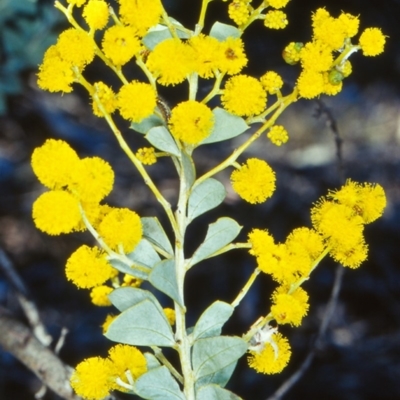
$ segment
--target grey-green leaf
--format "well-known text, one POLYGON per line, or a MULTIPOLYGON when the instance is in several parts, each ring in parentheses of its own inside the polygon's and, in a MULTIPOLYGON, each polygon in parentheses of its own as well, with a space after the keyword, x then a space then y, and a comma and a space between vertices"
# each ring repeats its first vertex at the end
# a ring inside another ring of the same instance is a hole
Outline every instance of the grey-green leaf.
POLYGON ((237 136, 246 131, 249 127, 243 118, 234 115, 228 112, 221 108, 217 107, 213 111, 215 122, 213 130, 211 134, 200 143, 203 144, 207 144, 227 140, 237 136))
POLYGON ((222 388, 214 384, 209 384, 211 385, 204 386, 199 389, 196 394, 196 400, 242 400, 241 398, 232 392, 222 388))
POLYGON ((240 358, 247 350, 247 342, 238 337, 224 336, 201 338, 194 342, 192 357, 193 366, 196 379, 212 374, 228 366, 240 358))
POLYGON ((162 151, 169 153, 178 157, 180 156, 180 151, 177 145, 169 132, 166 127, 162 126, 151 128, 145 137, 153 146, 162 151))
POLYGON ((209 337, 214 336, 218 336, 221 332, 222 327, 230 317, 234 311, 234 307, 227 303, 218 300, 209 306, 202 314, 196 324, 193 331, 193 336, 194 340, 201 338, 209 337))
POLYGON ((202 377, 196 381, 196 388, 201 388, 199 387, 204 386, 213 383, 223 387, 227 384, 233 373, 236 367, 237 363, 237 361, 236 361, 224 368, 212 374, 208 375, 202 377))
POLYGON ((237 28, 234 26, 226 24, 221 23, 217 21, 213 25, 210 31, 210 36, 214 37, 220 41, 224 41, 225 40, 229 37, 238 38, 241 36, 241 31, 237 28))
POLYGON ((149 299, 145 299, 122 312, 110 325, 105 335, 109 339, 116 342, 137 346, 160 346, 173 347, 175 343, 172 330, 162 309, 149 299))
POLYGON ((149 291, 138 288, 131 287, 121 287, 114 290, 108 296, 112 304, 121 312, 141 302, 146 299, 151 301, 161 308, 155 296, 149 291))
POLYGON ((153 268, 153 265, 161 261, 161 259, 150 243, 146 239, 142 239, 139 243, 135 248, 133 252, 127 254, 127 257, 135 263, 135 264, 149 268, 153 268))
MULTIPOLYGON (((166 39, 173 38, 168 28, 162 25, 158 25, 151 29, 150 32, 145 35, 142 40, 145 45, 149 50, 154 50, 155 46, 166 39)), ((178 29, 176 30, 178 37, 187 39, 190 36, 186 33, 178 29)), ((176 22, 175 25, 182 26, 180 23, 176 22)))
POLYGON ((118 259, 108 258, 108 260, 112 266, 116 269, 121 272, 135 277, 144 280, 148 280, 148 275, 150 271, 150 269, 146 267, 143 267, 131 265, 131 266, 125 263, 118 259))
POLYGON ((219 250, 234 240, 241 230, 241 226, 237 222, 230 218, 226 217, 223 217, 218 219, 215 223, 209 225, 205 240, 198 248, 193 255, 190 261, 190 266, 192 266, 200 261, 210 257, 219 250))
POLYGON ((189 189, 191 187, 194 182, 196 175, 195 166, 192 158, 183 151, 182 151, 181 155, 181 159, 184 177, 185 177, 186 185, 189 189))
POLYGON ((212 178, 209 178, 198 185, 194 187, 190 195, 188 205, 188 217, 189 221, 191 221, 198 216, 215 207, 222 203, 226 195, 225 189, 222 183, 212 178))
POLYGON ((176 277, 175 264, 174 260, 170 259, 162 261, 155 265, 151 272, 149 277, 149 281, 159 290, 166 294, 176 302, 183 306, 183 302, 179 293, 176 277))
POLYGON ((145 134, 152 128, 160 126, 163 126, 164 123, 162 119, 158 116, 154 114, 153 114, 143 120, 139 123, 131 123, 131 129, 132 129, 140 133, 145 134))
POLYGON ((152 369, 138 378, 138 379, 135 383, 135 392, 142 398, 150 400, 184 400, 186 399, 184 395, 181 391, 176 381, 175 381, 166 367, 162 365, 162 367, 152 369))
POLYGON ((157 358, 152 354, 148 352, 145 352, 144 355, 146 359, 147 369, 148 371, 157 368, 161 366, 161 365, 157 358))
POLYGON ((167 253, 172 256, 173 254, 173 249, 169 240, 162 226, 156 217, 143 217, 141 219, 143 231, 143 236, 148 240, 155 245, 159 247, 167 253))

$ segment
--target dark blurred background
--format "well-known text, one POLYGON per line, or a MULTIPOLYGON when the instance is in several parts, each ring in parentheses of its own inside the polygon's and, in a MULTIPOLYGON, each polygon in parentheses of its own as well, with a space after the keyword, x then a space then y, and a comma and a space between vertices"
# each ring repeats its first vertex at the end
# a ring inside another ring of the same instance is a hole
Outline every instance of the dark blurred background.
MULTIPOLYGON (((400 32, 399 27, 400 1, 315 0, 311 1, 292 0, 286 8, 290 24, 283 32, 262 29, 262 22, 255 23, 244 36, 250 61, 245 73, 258 76, 271 69, 281 72, 287 83, 286 93, 298 74, 298 67, 285 66, 280 55, 283 47, 290 41, 309 41, 311 12, 323 5, 336 17, 342 10, 360 16, 362 28, 379 26, 388 37, 384 55, 369 59, 357 53, 351 57, 354 73, 345 80, 343 92, 334 98, 323 96, 321 102, 302 100, 290 107, 277 122, 286 126, 290 136, 290 141, 279 149, 263 138, 246 154, 265 158, 277 172, 277 191, 266 204, 253 206, 243 202, 231 190, 228 171, 218 175, 229 193, 224 204, 194 222, 188 232, 188 251, 193 251, 205 235, 207 224, 224 215, 234 217, 244 228, 239 239, 244 239, 252 227, 268 228, 281 242, 294 227, 310 226, 309 210, 312 203, 340 183, 334 136, 328 118, 334 118, 343 141, 343 163, 345 176, 354 180, 380 183, 386 191, 388 203, 384 216, 366 228, 369 257, 359 270, 345 270, 343 285, 332 321, 312 364, 299 383, 286 395, 285 399, 308 399, 385 400, 400 399, 400 113, 400 32), (320 110, 326 106, 330 116, 320 110)), ((72 94, 60 95, 40 91, 36 85, 36 71, 46 49, 67 25, 62 15, 46 0, 0 0, 0 246, 7 252, 38 306, 45 324, 56 340, 64 326, 70 331, 59 356, 68 364, 75 365, 85 357, 105 355, 111 343, 102 337, 100 326, 111 309, 94 307, 89 300, 89 293, 67 282, 64 273, 65 260, 80 244, 93 242, 88 234, 75 234, 51 237, 36 230, 31 219, 31 204, 44 189, 33 175, 30 165, 31 152, 48 138, 64 139, 79 152, 80 156, 99 155, 111 163, 116 172, 115 188, 107 200, 111 205, 131 207, 142 216, 155 216, 167 223, 161 209, 116 143, 105 122, 92 114, 86 93, 78 86, 72 94)), ((289 366, 278 376, 259 375, 247 367, 245 359, 241 360, 228 387, 247 400, 266 400, 300 365, 312 346, 323 317, 334 279, 335 263, 326 259, 303 287, 310 293, 310 311, 300 328, 282 328, 292 344, 293 354, 289 366)), ((231 302, 253 270, 255 261, 240 251, 201 263, 188 274, 187 299, 190 324, 194 323, 202 311, 217 298, 231 302)), ((33 399, 41 383, 10 354, 0 350, 0 399, 33 399)), ((268 310, 274 285, 267 276, 261 276, 227 325, 224 333, 241 335, 257 318, 268 310)), ((240 137, 231 141, 202 147, 195 154, 199 174, 209 169, 246 139, 240 137)), ((148 169, 167 199, 174 203, 178 183, 171 161, 162 160, 148 169)), ((192 28, 200 9, 200 1, 168 0, 163 3, 171 15, 192 28)), ((23 318, 10 283, 0 273, 0 304, 23 318)), ((216 0, 211 3, 207 31, 213 18, 228 23, 226 3, 216 0)), ((145 144, 141 136, 129 130, 127 123, 122 122, 119 128, 135 150, 145 144)), ((90 82, 110 76, 100 64, 96 63, 86 71, 90 82)), ((172 105, 184 97, 186 88, 164 91, 172 105)), ((45 399, 57 399, 53 394, 48 393, 45 399)), ((165 307, 172 305, 163 297, 165 307)), ((126 71, 133 78, 136 72, 126 71)))

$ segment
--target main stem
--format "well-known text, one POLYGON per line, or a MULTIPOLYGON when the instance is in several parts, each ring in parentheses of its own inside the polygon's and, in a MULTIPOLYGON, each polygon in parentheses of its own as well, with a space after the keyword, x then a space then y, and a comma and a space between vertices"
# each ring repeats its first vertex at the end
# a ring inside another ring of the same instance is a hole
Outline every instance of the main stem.
MULTIPOLYGON (((175 266, 180 297, 184 306, 184 283, 186 271, 184 248, 184 239, 187 223, 186 213, 189 189, 186 181, 182 163, 181 162, 180 179, 180 187, 178 204, 175 217, 177 226, 175 242, 175 266)), ((195 379, 191 362, 191 345, 186 330, 186 307, 180 305, 175 302, 176 322, 176 340, 181 363, 185 396, 187 400, 195 400, 195 394, 194 387, 195 379)))

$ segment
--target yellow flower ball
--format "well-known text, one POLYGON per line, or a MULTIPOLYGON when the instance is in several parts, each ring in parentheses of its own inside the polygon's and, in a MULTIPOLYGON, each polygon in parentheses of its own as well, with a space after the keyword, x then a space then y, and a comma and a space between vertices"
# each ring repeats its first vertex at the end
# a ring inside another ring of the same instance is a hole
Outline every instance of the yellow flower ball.
POLYGON ((153 113, 156 106, 156 93, 150 84, 144 83, 137 81, 133 81, 128 84, 123 86, 120 90, 117 96, 117 106, 123 118, 130 121, 138 123, 153 113))
POLYGON ((325 86, 325 82, 322 73, 317 72, 309 70, 305 70, 301 72, 301 73, 297 81, 297 86, 300 96, 307 99, 311 99, 316 97, 323 93, 325 86))
POLYGON ((69 63, 62 59, 57 48, 57 46, 53 45, 45 53, 43 62, 39 67, 38 79, 37 83, 40 88, 52 92, 60 92, 69 93, 73 90, 71 86, 75 79, 75 76, 69 63))
POLYGON ((288 141, 289 138, 287 130, 282 126, 280 125, 274 125, 269 131, 267 135, 267 136, 271 141, 271 142, 277 146, 280 146, 288 141))
POLYGON ((77 395, 81 396, 85 399, 96 400, 100 400, 106 398, 114 386, 112 373, 111 369, 112 365, 110 360, 99 357, 92 357, 86 359, 79 364, 77 366, 70 379, 70 383, 77 395))
POLYGON ((375 56, 380 54, 383 52, 386 39, 382 32, 379 28, 367 28, 361 35, 359 40, 359 44, 365 56, 375 56))
MULTIPOLYGON (((101 81, 94 84, 95 92, 97 94, 98 98, 106 113, 111 114, 116 110, 117 106, 117 98, 115 94, 112 89, 102 82, 101 81)), ((104 117, 103 113, 100 109, 96 101, 93 98, 92 104, 93 114, 99 117, 104 117)))
POLYGON ((167 39, 158 44, 148 56, 146 64, 148 68, 157 79, 157 82, 165 86, 178 84, 184 81, 189 74, 194 71, 196 57, 194 49, 192 47, 178 39, 170 38, 172 39, 167 39))
POLYGON ((133 346, 122 344, 118 344, 112 347, 109 351, 109 359, 111 362, 112 368, 112 373, 126 383, 129 383, 126 378, 125 371, 129 371, 134 379, 137 379, 147 371, 147 364, 146 359, 139 349, 133 346))
POLYGON ((102 42, 102 48, 105 55, 115 66, 120 67, 124 65, 133 58, 135 54, 139 52, 141 45, 139 39, 135 35, 135 31, 132 27, 126 26, 114 25, 106 30, 102 42))
POLYGON ((194 71, 198 73, 199 76, 206 79, 214 77, 214 72, 218 65, 218 60, 220 48, 220 42, 216 38, 200 34, 189 39, 189 44, 194 51, 194 71))
POLYGON ((67 192, 60 190, 56 190, 43 193, 40 197, 37 198, 33 205, 32 214, 35 225, 40 230, 50 235, 59 235, 63 233, 70 233, 79 229, 80 226, 81 216, 79 208, 79 204, 76 198, 67 192))
POLYGON ((136 213, 126 208, 114 208, 104 217, 99 226, 98 231, 100 235, 109 247, 118 252, 120 246, 122 246, 124 252, 127 253, 133 251, 133 250, 142 238, 142 226, 140 218, 136 213))
POLYGON ((226 82, 221 99, 224 108, 233 114, 240 116, 248 116, 257 115, 264 111, 266 106, 267 95, 261 83, 255 78, 245 75, 235 75, 226 82))
POLYGON ((272 339, 275 343, 277 348, 277 353, 275 353, 274 347, 270 343, 266 343, 264 348, 260 351, 250 351, 249 353, 248 360, 249 366, 257 371, 257 372, 265 374, 275 374, 281 372, 289 362, 291 354, 291 349, 287 339, 283 337, 279 332, 273 335, 272 339))
POLYGON ((50 189, 60 189, 68 186, 71 182, 71 174, 77 167, 80 162, 78 155, 67 143, 61 140, 49 139, 41 146, 36 148, 33 153, 31 159, 31 164, 33 171, 43 185, 50 189))
POLYGON ((177 106, 173 108, 169 122, 169 127, 175 138, 189 144, 198 144, 208 136, 210 135, 214 125, 214 116, 211 110, 205 105, 194 100, 190 100, 178 104, 177 106))
POLYGON ((105 285, 101 285, 93 288, 90 293, 91 300, 94 305, 103 307, 110 306, 112 304, 108 297, 108 296, 113 290, 113 288, 105 285))
POLYGON ((90 28, 94 30, 100 30, 104 28, 107 24, 109 16, 108 5, 104 0, 89 0, 89 1, 84 8, 83 12, 83 16, 90 28))
POLYGON ((272 8, 279 9, 285 7, 289 1, 290 0, 268 0, 268 2, 269 6, 274 7, 272 8))
POLYGON ((220 43, 219 58, 218 56, 217 63, 218 69, 222 72, 231 75, 238 74, 247 64, 248 60, 244 50, 244 45, 243 41, 239 38, 228 37, 226 40, 220 43))
POLYGON ((264 89, 270 94, 275 94, 281 89, 283 85, 283 81, 280 75, 273 71, 267 71, 260 79, 260 81, 264 89))
POLYGON ((286 14, 283 12, 279 10, 276 10, 272 11, 268 11, 266 15, 265 16, 264 23, 265 27, 272 29, 281 29, 285 28, 288 24, 288 20, 286 14))
POLYGON ((92 37, 88 33, 74 28, 70 28, 60 34, 56 45, 62 59, 72 66, 76 66, 81 69, 88 64, 94 59, 95 51, 95 43, 92 37))
POLYGON ((156 155, 155 154, 155 149, 152 147, 146 147, 138 149, 137 153, 135 154, 139 161, 146 165, 152 165, 156 163, 157 159, 156 155))
POLYGON ((78 288, 92 288, 101 285, 106 281, 115 275, 115 270, 106 259, 106 253, 96 247, 91 248, 85 245, 81 245, 68 259, 66 265, 66 273, 67 279, 73 282, 78 288))
POLYGON ((267 198, 271 197, 275 189, 275 180, 276 182, 275 174, 271 167, 264 161, 256 158, 252 158, 247 160, 245 164, 239 169, 233 171, 231 175, 231 180, 232 186, 236 193, 243 199, 252 204, 264 202, 267 198))
POLYGON ((228 12, 230 19, 231 19, 239 26, 246 23, 249 18, 251 9, 248 1, 245 2, 241 0, 234 0, 229 4, 228 8, 228 12))

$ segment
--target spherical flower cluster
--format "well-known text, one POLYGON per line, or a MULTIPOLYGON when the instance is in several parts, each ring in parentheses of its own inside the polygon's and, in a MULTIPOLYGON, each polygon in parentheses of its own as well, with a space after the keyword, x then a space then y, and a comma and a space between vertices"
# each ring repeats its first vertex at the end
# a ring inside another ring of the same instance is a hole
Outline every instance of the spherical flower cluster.
POLYGON ((284 286, 280 286, 272 295, 273 304, 271 307, 271 313, 278 324, 289 324, 293 326, 300 326, 303 318, 307 314, 309 306, 308 301, 308 294, 301 288, 297 288, 293 293, 289 293, 288 288, 284 286))
POLYGON ((50 235, 59 235, 63 233, 69 233, 80 229, 81 216, 78 201, 74 196, 67 192, 60 190, 53 190, 44 193, 39 197, 36 200, 33 205, 32 216, 35 224, 38 229, 50 235))
POLYGON ((67 279, 71 281, 80 288, 92 288, 101 285, 115 275, 115 270, 106 259, 106 255, 103 251, 96 247, 91 248, 85 245, 82 245, 71 255, 67 261, 66 268, 66 273, 67 279))
POLYGON ((365 56, 375 56, 380 54, 383 52, 386 39, 379 28, 367 28, 361 35, 359 40, 359 44, 365 56))
POLYGON ((275 189, 275 174, 271 167, 264 161, 256 158, 252 158, 247 160, 246 164, 242 165, 240 169, 234 170, 231 175, 231 180, 232 186, 236 193, 243 199, 252 204, 264 202, 267 198, 271 197, 275 189))
POLYGON ((90 0, 85 6, 83 12, 83 16, 89 26, 91 30, 99 30, 103 29, 106 25, 108 21, 109 15, 108 7, 107 3, 103 0, 90 0))
POLYGON ((103 307, 107 306, 111 306, 111 302, 108 297, 108 296, 113 290, 114 289, 110 287, 105 285, 101 285, 93 288, 90 293, 91 300, 93 304, 99 306, 103 307))
POLYGON ((229 4, 228 9, 228 13, 230 18, 239 26, 245 24, 249 18, 250 14, 251 8, 249 4, 249 1, 238 0, 234 0, 229 4))
POLYGON ((140 122, 145 118, 152 114, 157 104, 156 101, 156 93, 150 84, 137 81, 132 81, 121 88, 117 96, 117 106, 123 118, 133 122, 140 122))
POLYGON ((161 0, 118 0, 119 4, 120 4, 119 13, 121 21, 125 24, 133 27, 139 36, 144 36, 148 30, 150 28, 158 23, 163 10, 161 0))
POLYGON ((218 59, 218 68, 221 72, 226 73, 230 75, 238 74, 247 64, 248 60, 244 51, 244 46, 243 41, 239 38, 228 37, 225 41, 221 42, 220 49, 220 56, 218 59))
POLYGON ((155 149, 152 147, 143 147, 145 148, 140 148, 135 155, 143 164, 148 165, 156 164, 157 158, 155 154, 155 149))
POLYGON ((141 45, 139 39, 135 35, 135 30, 129 26, 124 26, 114 25, 105 31, 102 43, 102 48, 105 55, 116 67, 121 67, 133 58, 135 54, 139 52, 141 45))
POLYGON ((282 53, 282 56, 286 63, 290 64, 288 65, 293 65, 299 62, 300 60, 300 52, 303 46, 304 46, 303 43, 299 42, 291 42, 290 44, 285 47, 282 53))
POLYGON ((145 357, 136 347, 119 344, 109 350, 108 358, 94 357, 89 358, 78 364, 70 379, 71 386, 79 396, 91 400, 100 400, 107 397, 111 391, 115 389, 126 390, 117 384, 116 379, 118 378, 127 383, 126 372, 128 370, 133 379, 137 379, 147 371, 147 365, 145 357))
POLYGON ((272 10, 274 11, 270 11, 265 15, 264 24, 267 28, 274 29, 281 29, 285 28, 288 24, 288 20, 286 15, 283 11, 277 10, 272 10))
POLYGON ((274 346, 270 343, 266 343, 264 348, 260 351, 256 351, 250 350, 248 358, 249 366, 257 371, 257 372, 267 374, 275 374, 281 372, 289 362, 291 354, 291 349, 287 339, 283 337, 280 333, 275 333, 270 340, 274 341, 274 346))
POLYGON ((245 75, 235 75, 228 80, 225 85, 221 98, 222 103, 225 109, 233 114, 240 116, 248 116, 257 115, 264 111, 266 106, 267 95, 261 83, 255 78, 245 75))
MULTIPOLYGON (((94 84, 95 92, 98 98, 106 113, 111 114, 114 112, 117 107, 117 99, 115 94, 112 89, 102 82, 101 81, 94 84)), ((100 109, 96 101, 93 98, 92 107, 94 115, 100 117, 104 117, 103 113, 100 109)))
POLYGON ((271 141, 271 142, 277 146, 280 146, 288 141, 289 138, 287 130, 282 126, 280 125, 275 125, 268 131, 267 136, 271 141))
POLYGON ((275 94, 281 89, 283 85, 283 81, 280 75, 273 71, 267 71, 260 79, 260 81, 264 89, 270 94, 275 94))
POLYGON ((198 144, 208 136, 210 135, 214 125, 214 116, 211 110, 205 105, 194 100, 190 100, 178 104, 172 111, 171 117, 169 121, 169 127, 175 138, 189 144, 198 144))
POLYGON ((378 185, 374 186, 369 184, 363 185, 358 184, 349 180, 340 191, 330 193, 326 198, 321 198, 311 211, 312 222, 315 228, 323 237, 329 247, 331 256, 337 261, 346 266, 352 268, 356 268, 367 258, 367 246, 364 239, 363 232, 364 224, 371 222, 382 214, 386 204, 386 199, 383 189, 378 185))
POLYGON ((220 43, 216 38, 202 34, 193 37, 188 42, 194 51, 194 68, 200 77, 207 79, 207 78, 211 78, 214 76, 214 72, 218 67, 218 60, 221 56, 221 47, 220 43))
POLYGON ((126 208, 115 208, 110 211, 103 219, 99 225, 98 230, 99 233, 108 246, 117 252, 122 247, 123 251, 127 253, 132 251, 142 238, 142 225, 139 216, 134 212, 126 208))
POLYGON ((268 0, 268 5, 276 9, 279 9, 285 7, 290 0, 268 0))

